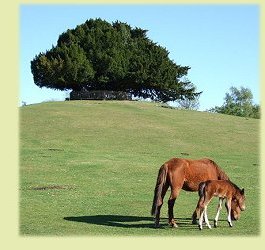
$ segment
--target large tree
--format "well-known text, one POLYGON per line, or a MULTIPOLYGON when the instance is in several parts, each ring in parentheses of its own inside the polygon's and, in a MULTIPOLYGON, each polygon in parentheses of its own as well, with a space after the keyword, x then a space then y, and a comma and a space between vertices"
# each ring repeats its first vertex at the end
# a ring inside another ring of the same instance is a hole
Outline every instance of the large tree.
POLYGON ((190 67, 178 65, 168 58, 169 52, 164 48, 151 41, 147 36, 147 31, 140 28, 131 28, 131 26, 117 21, 111 24, 101 19, 91 19, 73 29, 69 29, 60 35, 58 39, 57 44, 48 51, 38 54, 31 62, 31 69, 34 79, 35 84, 40 87, 46 87, 58 90, 73 90, 77 91, 84 90, 88 91, 97 90, 102 90, 123 91, 138 97, 149 98, 153 100, 166 102, 181 99, 187 99, 192 100, 200 95, 196 90, 195 85, 185 78, 190 67))

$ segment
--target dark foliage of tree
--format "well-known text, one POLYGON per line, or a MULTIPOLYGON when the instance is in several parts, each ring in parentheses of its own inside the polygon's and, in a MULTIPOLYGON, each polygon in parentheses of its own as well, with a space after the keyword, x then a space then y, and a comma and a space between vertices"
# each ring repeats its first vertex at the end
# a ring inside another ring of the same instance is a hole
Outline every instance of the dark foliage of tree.
POLYGON ((195 86, 185 77, 191 67, 178 65, 168 58, 169 53, 166 49, 156 44, 147 37, 147 31, 140 28, 131 28, 131 26, 117 21, 111 24, 101 19, 91 19, 73 29, 68 30, 59 36, 56 47, 55 45, 48 51, 38 54, 31 62, 31 69, 34 79, 35 84, 40 87, 46 87, 58 90, 90 91, 95 90, 124 91, 135 96, 164 102, 185 99, 193 100, 201 94, 196 91, 195 86))

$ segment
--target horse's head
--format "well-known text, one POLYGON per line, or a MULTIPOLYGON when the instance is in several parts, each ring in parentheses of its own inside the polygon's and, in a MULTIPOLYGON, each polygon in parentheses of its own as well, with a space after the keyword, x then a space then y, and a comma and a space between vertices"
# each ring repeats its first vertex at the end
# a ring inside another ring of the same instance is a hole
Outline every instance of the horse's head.
POLYGON ((238 206, 240 207, 241 211, 244 211, 245 209, 245 202, 244 187, 241 191, 240 189, 240 193, 237 198, 238 206))
POLYGON ((241 210, 239 206, 238 205, 236 200, 232 200, 231 205, 231 219, 235 221, 239 219, 240 218, 241 210))
POLYGON ((233 200, 232 198, 231 207, 231 219, 234 220, 238 220, 240 217, 241 211, 244 211, 245 209, 245 200, 244 189, 242 189, 236 196, 233 200))

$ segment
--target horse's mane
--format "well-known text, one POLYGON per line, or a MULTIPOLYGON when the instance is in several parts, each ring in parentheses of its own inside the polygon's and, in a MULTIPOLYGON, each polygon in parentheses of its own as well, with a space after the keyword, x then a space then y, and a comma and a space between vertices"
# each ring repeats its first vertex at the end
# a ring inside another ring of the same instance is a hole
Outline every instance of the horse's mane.
POLYGON ((215 166, 218 173, 218 179, 221 180, 227 180, 233 185, 236 190, 240 191, 241 189, 234 183, 233 183, 225 172, 212 160, 209 161, 215 166))
POLYGON ((227 174, 217 165, 214 161, 209 159, 209 160, 215 167, 217 171, 218 175, 218 179, 221 180, 230 180, 227 174))
POLYGON ((241 189, 234 183, 230 181, 231 185, 235 186, 234 187, 237 191, 241 191, 241 189))

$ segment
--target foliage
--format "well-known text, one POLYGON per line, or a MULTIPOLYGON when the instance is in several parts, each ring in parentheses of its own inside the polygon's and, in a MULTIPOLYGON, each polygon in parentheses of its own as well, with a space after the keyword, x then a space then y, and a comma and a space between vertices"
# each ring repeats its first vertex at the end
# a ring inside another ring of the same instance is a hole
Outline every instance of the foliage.
MULTIPOLYGON (((180 99, 177 101, 178 105, 179 108, 189 110, 198 110, 200 105, 199 104, 199 98, 200 96, 199 95, 193 98, 194 99, 184 98, 180 99)), ((194 86, 191 82, 190 84, 190 87, 194 86)))
POLYGON ((210 108, 210 112, 214 112, 244 117, 256 118, 260 118, 260 106, 255 104, 253 104, 253 95, 250 89, 242 87, 238 88, 234 87, 230 87, 230 93, 226 93, 224 100, 225 100, 224 104, 220 107, 217 106, 211 109, 210 108))
POLYGON ((166 49, 158 45, 149 39, 146 35, 147 31, 140 28, 132 28, 127 24, 116 21, 112 24, 100 19, 91 19, 73 29, 69 29, 60 35, 57 42, 57 45, 45 53, 38 54, 31 62, 31 69, 35 84, 40 87, 46 87, 58 90, 98 90, 125 91, 136 96, 164 102, 180 99, 193 99, 201 94, 196 92, 196 88, 185 77, 191 67, 178 65, 168 58, 169 53, 166 49))
POLYGON ((179 108, 189 110, 198 110, 199 108, 199 100, 198 96, 193 99, 191 99, 185 98, 177 101, 178 105, 179 108))

